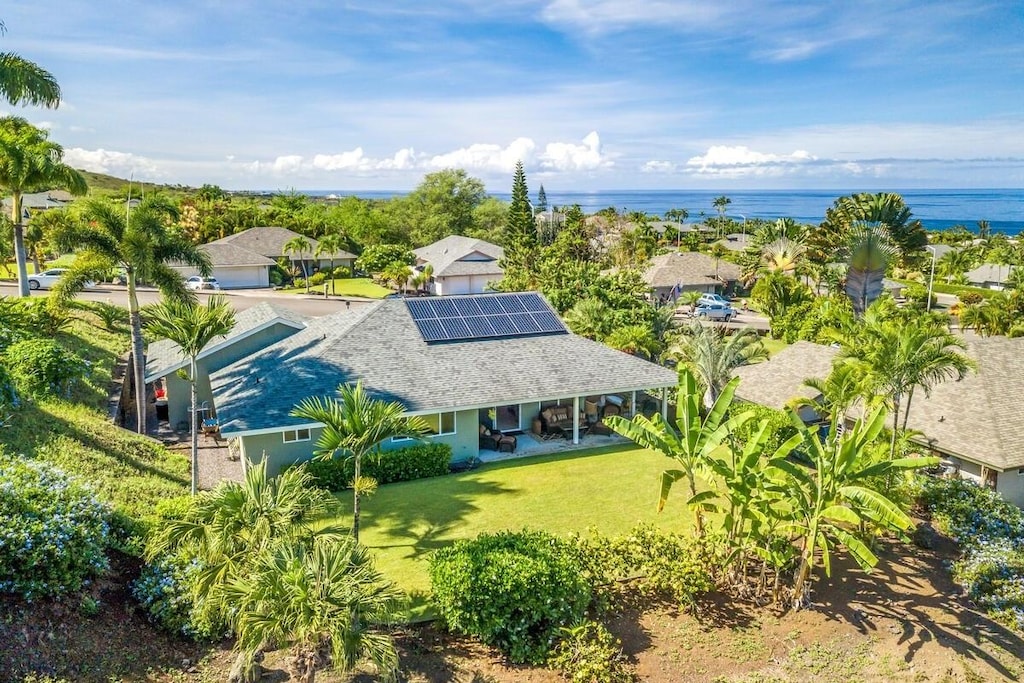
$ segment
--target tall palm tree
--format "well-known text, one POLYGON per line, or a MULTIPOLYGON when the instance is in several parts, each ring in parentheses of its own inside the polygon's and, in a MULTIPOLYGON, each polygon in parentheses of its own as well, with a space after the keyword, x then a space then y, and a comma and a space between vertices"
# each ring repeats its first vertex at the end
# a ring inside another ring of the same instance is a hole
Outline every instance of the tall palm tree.
POLYGON ((197 389, 196 384, 198 355, 207 347, 212 340, 231 331, 235 323, 234 310, 223 296, 211 296, 204 306, 187 300, 164 299, 159 304, 146 308, 144 326, 158 339, 167 339, 178 345, 181 354, 188 358, 191 405, 191 494, 196 495, 198 491, 198 446, 197 389))
POLYGON ((74 220, 69 209, 52 209, 34 214, 29 220, 25 228, 25 243, 27 255, 33 262, 36 272, 40 272, 42 269, 46 248, 51 241, 51 235, 74 220))
POLYGON ((733 201, 728 197, 723 195, 715 198, 712 203, 713 206, 718 213, 718 237, 721 238, 724 231, 725 215, 728 207, 733 201))
POLYGON ((29 297, 23 221, 22 198, 25 193, 58 187, 62 187, 75 195, 84 195, 87 190, 86 181, 80 173, 63 162, 63 147, 48 139, 48 133, 31 125, 22 117, 7 116, 0 118, 0 188, 11 196, 11 220, 14 225, 15 254, 18 270, 20 296, 29 297))
POLYGON ((783 273, 789 275, 794 275, 801 262, 806 247, 798 241, 787 237, 782 237, 762 247, 762 263, 767 270, 783 273))
MULTIPOLYGON (((0 53, 0 96, 12 105, 25 104, 50 108, 58 108, 61 98, 60 87, 52 74, 38 65, 12 52, 0 53)), ((0 22, 0 33, 4 32, 4 26, 0 22)))
POLYGON ((767 357, 767 353, 757 332, 751 328, 743 328, 727 335, 723 329, 711 326, 705 326, 695 321, 683 329, 680 334, 664 354, 666 358, 674 360, 684 366, 696 376, 704 390, 704 406, 709 411, 730 380, 735 368, 767 357))
POLYGON ((322 236, 319 240, 314 255, 317 259, 324 255, 328 255, 331 265, 331 294, 335 295, 335 277, 334 272, 336 255, 345 248, 344 237, 339 233, 331 233, 322 236))
POLYGON ((375 399, 366 392, 361 382, 354 384, 343 384, 338 387, 335 398, 311 397, 301 402, 289 413, 294 417, 310 420, 325 425, 314 450, 316 458, 330 460, 340 457, 352 459, 354 467, 353 490, 354 488, 352 537, 358 542, 360 526, 360 495, 373 490, 375 483, 361 476, 362 459, 372 452, 378 452, 383 443, 392 439, 406 437, 418 438, 429 434, 429 426, 421 417, 405 417, 405 407, 400 403, 375 399))
POLYGON ((895 247, 891 242, 886 228, 881 224, 872 224, 860 222, 853 225, 850 231, 849 244, 849 259, 846 280, 846 293, 851 298, 856 314, 863 314, 867 309, 882 293, 885 271, 890 258, 895 252, 895 247))
POLYGON ((108 271, 118 266, 125 271, 131 327, 133 370, 138 432, 146 433, 146 391, 144 382, 145 354, 137 286, 142 281, 156 285, 167 298, 187 299, 192 296, 185 286, 183 276, 168 264, 179 263, 195 267, 203 276, 208 276, 212 268, 206 254, 170 229, 169 223, 176 215, 176 208, 158 195, 150 195, 129 214, 122 204, 99 198, 87 202, 78 221, 55 228, 51 237, 59 247, 77 250, 78 256, 54 293, 61 299, 69 299, 80 291, 91 274, 98 270, 108 271))
POLYGON ((285 242, 282 249, 282 254, 286 256, 298 255, 302 270, 306 288, 307 294, 310 290, 309 281, 309 277, 304 254, 311 250, 311 244, 304 236, 299 235, 285 242))
POLYGON ((259 555, 251 567, 226 587, 223 596, 224 603, 237 611, 237 648, 243 653, 256 653, 268 643, 292 644, 294 669, 301 683, 314 683, 323 648, 329 648, 333 668, 344 672, 351 671, 362 657, 369 659, 387 681, 393 679, 398 667, 398 656, 391 637, 375 630, 375 625, 396 622, 404 602, 404 594, 375 569, 366 549, 350 538, 339 541, 314 541, 312 546, 296 543, 285 544, 259 555))
POLYGON ((715 279, 719 281, 719 268, 721 259, 725 257, 730 252, 724 245, 719 242, 714 242, 709 248, 709 255, 715 260, 715 279))
POLYGON ((973 250, 964 248, 952 250, 946 253, 937 262, 938 270, 940 276, 946 278, 948 284, 955 278, 963 274, 974 266, 976 261, 973 250))

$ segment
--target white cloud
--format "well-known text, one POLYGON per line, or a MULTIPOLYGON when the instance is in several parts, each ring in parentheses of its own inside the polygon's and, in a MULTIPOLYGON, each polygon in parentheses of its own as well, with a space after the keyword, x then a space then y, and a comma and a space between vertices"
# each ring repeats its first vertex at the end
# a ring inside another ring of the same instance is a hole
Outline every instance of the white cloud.
POLYGON ((634 25, 657 25, 672 24, 686 28, 707 27, 718 23, 728 12, 728 3, 704 2, 700 0, 632 0, 625 2, 618 0, 553 0, 542 11, 542 18, 551 24, 571 26, 592 33, 619 30, 634 25))
POLYGON ((432 169, 451 168, 462 168, 468 171, 479 171, 511 173, 519 160, 528 166, 533 164, 536 143, 531 138, 521 137, 513 140, 506 148, 496 144, 478 143, 443 154, 432 157, 427 163, 427 167, 432 169))
POLYGON ((732 177, 738 177, 748 175, 777 175, 791 170, 795 167, 817 161, 816 157, 803 150, 797 150, 789 154, 777 154, 758 152, 742 145, 734 146, 717 145, 709 148, 705 154, 692 157, 686 162, 687 170, 696 174, 732 177))
POLYGON ((583 139, 582 144, 577 144, 556 142, 546 145, 545 150, 539 157, 542 169, 561 171, 590 171, 612 166, 613 162, 603 154, 599 135, 596 131, 592 131, 583 139))
POLYGON ((136 175, 154 178, 162 177, 158 163, 148 158, 131 153, 101 149, 89 150, 76 147, 64 150, 64 163, 76 168, 84 169, 93 172, 108 174, 126 178, 136 175))
POLYGON ((678 167, 675 163, 664 160, 650 160, 642 164, 641 171, 645 173, 653 173, 657 174, 672 173, 676 171, 678 167))

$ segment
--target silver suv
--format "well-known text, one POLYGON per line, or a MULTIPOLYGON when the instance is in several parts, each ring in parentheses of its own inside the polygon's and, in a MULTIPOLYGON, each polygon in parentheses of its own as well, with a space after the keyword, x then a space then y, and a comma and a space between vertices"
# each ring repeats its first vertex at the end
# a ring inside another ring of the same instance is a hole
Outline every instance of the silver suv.
POLYGON ((718 294, 712 293, 703 293, 697 302, 697 306, 709 305, 712 304, 729 305, 730 301, 726 298, 718 294))
POLYGON ((737 312, 728 303, 724 304, 718 303, 708 303, 704 304, 699 304, 694 311, 694 315, 699 318, 706 318, 712 320, 718 320, 727 322, 737 316, 737 312))

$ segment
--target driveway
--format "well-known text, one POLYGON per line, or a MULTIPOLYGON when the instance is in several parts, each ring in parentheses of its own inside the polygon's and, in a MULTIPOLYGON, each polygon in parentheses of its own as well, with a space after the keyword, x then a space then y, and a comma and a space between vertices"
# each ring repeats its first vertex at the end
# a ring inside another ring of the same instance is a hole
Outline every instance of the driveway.
MULTIPOLYGON (((326 315, 350 308, 360 306, 373 301, 369 299, 333 297, 327 300, 320 296, 310 296, 278 292, 271 289, 253 289, 249 290, 223 290, 218 293, 226 296, 232 303, 237 311, 242 311, 266 301, 284 306, 300 314, 312 317, 326 315)), ((109 302, 127 307, 127 292, 126 287, 104 283, 95 288, 81 292, 78 298, 89 301, 109 302)), ((150 288, 139 288, 138 293, 139 302, 142 306, 158 302, 161 297, 157 290, 150 288)), ((0 281, 0 296, 18 296, 18 288, 16 283, 8 281, 0 281)), ((31 291, 31 297, 47 296, 49 291, 41 290, 31 291)), ((205 301, 211 292, 198 292, 200 300, 205 301)))

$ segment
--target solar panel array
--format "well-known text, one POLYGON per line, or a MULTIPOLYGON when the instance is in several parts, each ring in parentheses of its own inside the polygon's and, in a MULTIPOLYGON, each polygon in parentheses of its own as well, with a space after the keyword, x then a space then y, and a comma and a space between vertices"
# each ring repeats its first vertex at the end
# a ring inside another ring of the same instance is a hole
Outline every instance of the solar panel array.
POLYGON ((424 340, 429 343, 481 339, 497 339, 549 334, 566 334, 567 330, 543 299, 536 293, 477 295, 462 297, 437 297, 407 300, 406 305, 424 340))

